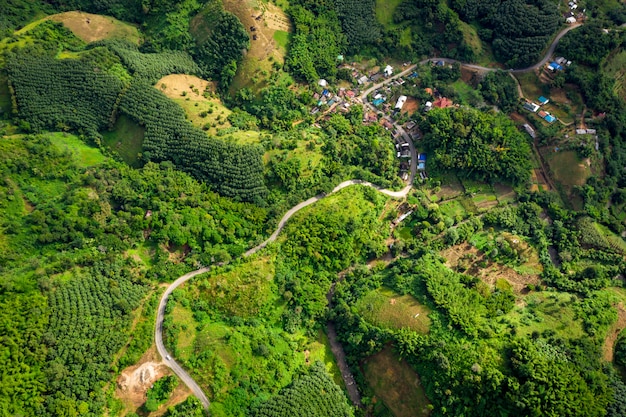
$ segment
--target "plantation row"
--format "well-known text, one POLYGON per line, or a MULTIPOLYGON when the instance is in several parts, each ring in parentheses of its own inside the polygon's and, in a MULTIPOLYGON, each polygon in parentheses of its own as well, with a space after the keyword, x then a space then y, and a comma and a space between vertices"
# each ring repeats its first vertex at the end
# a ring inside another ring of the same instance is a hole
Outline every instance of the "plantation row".
POLYGON ((252 417, 285 417, 297 415, 316 417, 326 416, 347 417, 354 415, 353 411, 346 401, 345 395, 325 371, 324 366, 321 362, 316 362, 311 368, 307 374, 295 380, 291 386, 284 389, 278 394, 253 410, 252 417))
POLYGON ((97 48, 87 50, 81 59, 56 60, 50 57, 17 54, 9 61, 8 72, 17 110, 24 130, 40 131, 44 129, 77 131, 96 141, 103 129, 112 127, 118 114, 128 115, 145 128, 143 151, 143 161, 172 161, 180 169, 211 185, 220 194, 242 201, 263 202, 267 192, 263 177, 262 148, 253 146, 243 146, 208 137, 202 130, 194 127, 187 121, 183 110, 151 85, 154 81, 164 75, 174 72, 195 73, 198 69, 189 56, 181 52, 172 52, 157 54, 142 54, 134 47, 119 41, 91 44, 97 48), (116 62, 119 58, 101 46, 112 49, 135 76, 128 85, 130 75, 116 62))
POLYGON ((50 415, 66 415, 67 410, 80 410, 80 415, 98 415, 95 409, 91 414, 81 403, 93 402, 94 395, 98 399, 100 384, 111 379, 110 366, 113 361, 113 355, 121 349, 128 337, 129 315, 131 311, 137 308, 145 290, 143 286, 132 283, 126 275, 123 265, 100 264, 53 291, 49 294, 50 318, 50 328, 44 336, 44 341, 48 347, 46 375, 48 379, 46 390, 52 394, 46 397, 46 408, 50 415))
POLYGON ((20 54, 13 57, 7 65, 9 79, 17 106, 18 116, 28 122, 31 130, 38 131, 48 128, 59 130, 75 130, 84 132, 95 137, 98 131, 103 129, 108 125, 116 100, 122 89, 122 83, 118 78, 103 72, 97 72, 83 60, 56 60, 49 57, 20 54))
POLYGON ((175 73, 198 74, 201 70, 187 53, 180 51, 170 51, 158 53, 141 53, 136 46, 126 41, 120 40, 109 40, 90 44, 90 47, 105 46, 119 56, 126 67, 132 71, 135 76, 140 77, 154 83, 164 76, 170 74, 175 73))
POLYGON ((144 142, 144 159, 157 161, 172 160, 178 168, 208 182, 222 195, 240 200, 261 202, 267 193, 263 179, 262 148, 254 146, 243 146, 208 138, 203 131, 193 126, 186 120, 182 109, 145 81, 139 80, 133 83, 120 103, 120 111, 146 127, 144 142))

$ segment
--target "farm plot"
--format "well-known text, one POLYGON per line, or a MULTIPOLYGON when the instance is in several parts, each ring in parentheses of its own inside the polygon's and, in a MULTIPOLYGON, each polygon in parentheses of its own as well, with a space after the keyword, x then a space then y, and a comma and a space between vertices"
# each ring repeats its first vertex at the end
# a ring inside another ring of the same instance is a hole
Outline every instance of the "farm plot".
POLYGON ((382 400, 395 417, 425 417, 430 415, 430 403, 421 384, 419 375, 412 369, 406 361, 398 359, 389 345, 379 353, 368 358, 361 364, 366 381, 374 392, 376 399, 382 400))
POLYGON ((82 40, 89 43, 105 39, 124 39, 136 44, 140 44, 141 36, 137 28, 129 24, 120 21, 112 17, 87 13, 79 11, 71 11, 54 15, 47 17, 42 20, 50 20, 62 23, 66 27, 82 40))
POLYGON ((430 309, 424 305, 420 303, 413 297, 409 295, 401 295, 388 288, 382 288, 371 292, 358 301, 357 308, 362 316, 368 321, 375 325, 380 326, 385 328, 396 329, 408 328, 419 333, 427 333, 430 325, 430 320, 428 316, 430 309))
POLYGON ((551 170, 554 175, 554 179, 560 183, 569 190, 574 186, 584 185, 586 181, 592 174, 589 161, 584 160, 580 160, 575 151, 562 151, 556 152, 551 148, 543 148, 542 153, 551 170))

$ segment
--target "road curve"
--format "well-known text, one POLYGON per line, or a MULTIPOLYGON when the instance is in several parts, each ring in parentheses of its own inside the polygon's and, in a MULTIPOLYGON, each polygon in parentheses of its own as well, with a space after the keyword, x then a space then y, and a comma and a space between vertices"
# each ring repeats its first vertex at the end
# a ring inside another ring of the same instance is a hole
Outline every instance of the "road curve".
MULTIPOLYGON (((504 71, 512 73, 523 73, 530 72, 543 66, 549 61, 556 48, 561 38, 570 31, 575 29, 583 25, 583 23, 576 23, 561 30, 554 38, 543 57, 540 61, 533 65, 525 68, 517 69, 509 69, 504 71)), ((496 71, 500 68, 491 68, 462 62, 454 59, 433 57, 434 58, 429 58, 420 62, 422 65, 429 62, 443 61, 450 64, 453 63, 457 63, 466 68, 473 69, 478 71, 487 72, 496 71)))
POLYGON ((157 316, 155 328, 155 342, 158 352, 161 356, 165 364, 182 380, 184 384, 188 386, 196 397, 200 400, 206 410, 210 404, 208 398, 197 383, 171 356, 167 351, 163 342, 162 333, 162 329, 166 306, 168 298, 172 292, 182 284, 192 278, 198 275, 209 271, 210 267, 204 267, 184 275, 180 277, 169 286, 163 294, 160 301, 157 312, 157 316))
MULTIPOLYGON (((203 267, 180 277, 171 284, 162 295, 158 308, 155 329, 155 341, 158 352, 163 359, 163 363, 169 367, 191 390, 198 399, 207 410, 210 404, 206 395, 195 381, 171 356, 167 351, 163 342, 162 329, 167 301, 172 292, 185 282, 198 275, 209 271, 211 267, 203 267)), ((402 127, 394 123, 394 126, 403 137, 410 144, 411 160, 411 171, 408 185, 400 191, 387 190, 369 182, 356 179, 345 181, 336 186, 327 196, 349 186, 358 184, 371 187, 388 196, 395 198, 405 198, 410 191, 416 174, 417 158, 416 150, 412 141, 402 127)), ((245 252, 243 256, 247 257, 252 255, 276 240, 285 225, 294 214, 306 207, 322 199, 326 195, 318 195, 296 205, 286 212, 279 222, 276 229, 269 238, 257 246, 245 252)), ((569 26, 558 33, 548 49, 543 59, 534 65, 523 69, 512 69, 507 71, 513 73, 520 73, 529 72, 541 67, 549 60, 561 38, 568 32, 583 25, 579 23, 569 26)), ((406 75, 415 69, 415 63, 403 71, 379 83, 372 86, 363 92, 360 97, 364 105, 373 108, 366 98, 370 93, 399 77, 406 75)), ((472 64, 468 64, 447 58, 430 58, 419 63, 422 64, 435 61, 443 61, 449 63, 458 63, 467 68, 483 71, 494 71, 498 69, 484 67, 472 64)))

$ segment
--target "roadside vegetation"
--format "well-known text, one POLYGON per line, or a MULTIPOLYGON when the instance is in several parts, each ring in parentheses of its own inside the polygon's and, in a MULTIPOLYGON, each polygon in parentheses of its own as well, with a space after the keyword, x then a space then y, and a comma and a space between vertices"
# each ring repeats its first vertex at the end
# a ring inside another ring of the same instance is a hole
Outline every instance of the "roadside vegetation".
POLYGON ((249 1, 43 1, 12 0, 0 17, 0 350, 0 415, 203 416, 202 406, 154 355, 154 317, 163 289, 177 277, 206 265, 213 267, 175 290, 168 302, 163 330, 167 349, 209 396, 212 416, 405 416, 494 415, 623 416, 626 412, 626 293, 626 175, 625 32, 626 5, 610 1, 580 3, 574 16, 582 26, 565 34, 548 63, 558 60, 562 69, 539 68, 507 72, 539 62, 573 6, 546 0, 249 1), (133 402, 118 396, 124 369, 138 370, 149 360, 160 373, 145 372, 146 384, 132 387, 133 402), (272 244, 248 257, 243 254, 271 236, 285 211, 314 196, 325 197, 293 215, 272 244), (340 181, 362 179, 406 197, 393 199, 373 188, 355 184, 332 193, 340 181), (428 57, 447 57, 487 68, 440 60, 418 63, 428 57), (528 111, 528 102, 542 102, 536 112, 528 111))

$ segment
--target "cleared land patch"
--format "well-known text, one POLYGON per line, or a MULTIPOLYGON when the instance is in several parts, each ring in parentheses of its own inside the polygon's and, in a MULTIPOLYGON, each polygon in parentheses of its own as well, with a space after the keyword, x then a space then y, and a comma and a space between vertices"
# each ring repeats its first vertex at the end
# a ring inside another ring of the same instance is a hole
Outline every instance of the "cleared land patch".
POLYGON ((386 328, 397 329, 407 328, 420 333, 427 333, 430 326, 430 320, 428 316, 430 309, 424 305, 418 302, 415 298, 410 295, 401 295, 385 287, 372 291, 360 300, 356 306, 362 316, 368 321, 375 325, 386 328))
MULTIPOLYGON (((144 354, 138 363, 123 370, 122 371, 116 382, 115 396, 122 401, 124 407, 124 411, 123 415, 128 412, 136 412, 145 402, 147 398, 146 393, 155 381, 167 375, 172 374, 168 367, 160 362, 158 355, 154 346, 144 354)), ((185 400, 191 393, 185 384, 179 383, 167 402, 160 408, 164 410, 185 400)))
MULTIPOLYGON (((276 31, 292 33, 291 22, 282 9, 269 2, 254 0, 247 1, 233 0, 223 0, 224 9, 238 17, 250 35, 250 46, 239 67, 230 89, 232 95, 244 87, 249 87, 255 92, 269 85, 269 79, 272 73, 276 72, 274 64, 282 66, 287 51, 283 45, 286 36, 280 32, 277 36, 276 31)), ((290 78, 287 73, 279 72, 282 78, 290 78)))
POLYGON ((139 162, 138 157, 142 150, 144 137, 145 133, 145 129, 126 116, 120 116, 117 120, 112 131, 103 133, 103 144, 108 147, 113 151, 119 154, 122 159, 129 165, 135 167, 139 167, 139 162))
POLYGON ((626 326, 626 309, 624 306, 623 302, 619 302, 616 306, 618 317, 617 321, 610 327, 607 333, 603 347, 603 356, 606 361, 613 361, 615 344, 621 332, 626 326))
POLYGON ((581 320, 577 319, 574 307, 577 301, 577 296, 566 293, 545 292, 533 293, 525 297, 526 306, 521 307, 519 306, 505 316, 505 320, 512 325, 516 327, 518 336, 527 336, 536 332, 540 334, 547 330, 552 330, 560 337, 567 339, 575 339, 583 337, 585 333, 582 325, 581 320))
POLYGON ((579 159, 575 151, 567 151, 551 152, 552 148, 544 150, 543 154, 545 159, 548 163, 556 181, 569 188, 575 186, 579 186, 584 185, 586 181, 592 174, 591 168, 587 162, 579 159))
MULTIPOLYGON (((88 43, 104 39, 124 39, 136 44, 140 44, 141 35, 136 27, 118 20, 112 17, 87 13, 79 11, 71 11, 46 17, 39 22, 50 20, 62 23, 78 37, 88 43)), ((33 26, 29 25, 23 29, 32 29, 33 26)))
POLYGON ((441 251, 441 255, 446 259, 446 265, 452 269, 457 270, 462 270, 466 273, 475 276, 480 279, 491 287, 495 287, 498 280, 503 279, 510 283, 515 294, 522 294, 527 291, 528 284, 536 285, 540 283, 539 276, 541 269, 537 255, 532 248, 529 247, 525 250, 530 254, 527 261, 517 268, 525 273, 521 273, 510 267, 494 261, 490 259, 481 251, 476 247, 468 243, 452 246, 441 251))
POLYGON ((182 107, 186 114, 188 119, 193 125, 202 129, 212 136, 222 136, 243 144, 258 143, 260 139, 260 132, 251 130, 245 131, 233 128, 227 117, 232 113, 214 93, 216 87, 214 82, 207 81, 195 76, 183 74, 171 74, 158 81, 155 87, 182 107))
POLYGON ((47 135, 51 141, 58 149, 70 152, 80 167, 87 167, 97 165, 104 162, 105 158, 99 149, 87 145, 77 137, 73 135, 65 133, 49 133, 47 135))
POLYGON ((376 396, 375 400, 381 399, 396 417, 425 417, 430 415, 429 401, 421 384, 419 376, 405 360, 398 360, 391 347, 388 346, 380 352, 364 360, 361 365, 367 382, 374 392, 376 396))

